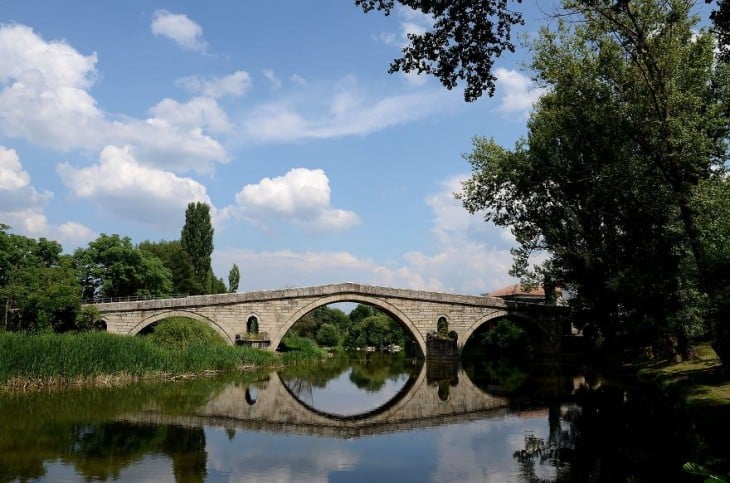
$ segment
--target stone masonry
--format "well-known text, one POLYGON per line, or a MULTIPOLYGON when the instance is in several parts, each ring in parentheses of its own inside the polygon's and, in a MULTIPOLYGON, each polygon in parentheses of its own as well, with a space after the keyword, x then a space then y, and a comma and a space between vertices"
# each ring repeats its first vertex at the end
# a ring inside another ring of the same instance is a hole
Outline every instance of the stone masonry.
POLYGON ((436 330, 439 317, 446 317, 449 330, 458 333, 458 342, 460 349, 477 328, 493 319, 510 315, 521 321, 531 332, 539 335, 542 353, 556 353, 559 349, 566 325, 560 319, 561 307, 512 302, 485 296, 472 296, 392 288, 350 283, 227 294, 190 296, 179 298, 95 304, 110 333, 135 335, 148 326, 167 317, 182 316, 204 322, 213 328, 231 344, 235 342, 237 334, 245 334, 247 322, 251 316, 257 318, 259 332, 269 334, 270 347, 275 350, 284 335, 302 316, 318 307, 338 302, 351 302, 369 304, 380 308, 398 320, 411 332, 421 348, 422 353, 426 355, 426 334, 436 330))

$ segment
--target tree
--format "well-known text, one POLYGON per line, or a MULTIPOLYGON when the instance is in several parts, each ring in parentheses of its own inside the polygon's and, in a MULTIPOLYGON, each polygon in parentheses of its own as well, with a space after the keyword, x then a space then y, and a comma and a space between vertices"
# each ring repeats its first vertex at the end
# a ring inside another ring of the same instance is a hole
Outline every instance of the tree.
POLYGON ((133 246, 129 237, 121 237, 117 234, 111 235, 101 234, 97 239, 89 243, 88 248, 75 250, 74 258, 78 267, 84 298, 89 299, 124 297, 136 295, 145 296, 155 296, 170 295, 172 288, 172 275, 160 259, 150 253, 138 249, 133 246))
POLYGON ((340 345, 341 341, 341 333, 335 325, 329 323, 325 323, 321 325, 317 331, 315 340, 320 347, 336 347, 340 345))
POLYGON ((214 230, 211 223, 210 214, 210 206, 204 203, 198 202, 192 202, 188 204, 185 215, 185 223, 181 232, 181 245, 183 249, 188 255, 193 267, 193 271, 195 279, 200 287, 206 287, 210 285, 209 280, 209 272, 211 269, 211 255, 213 251, 213 238, 214 230))
MULTIPOLYGON (((521 3, 521 0, 398 0, 399 4, 431 16, 435 19, 432 29, 421 34, 408 33, 409 45, 404 48, 402 57, 394 60, 390 66, 389 72, 410 72, 434 74, 449 91, 457 85, 458 80, 466 80, 464 95, 465 101, 474 101, 486 92, 491 96, 494 92, 496 78, 492 72, 494 61, 505 51, 514 51, 511 35, 511 26, 523 24, 521 13, 509 9, 510 3, 521 3)), ((378 10, 389 16, 397 0, 354 0, 366 12, 378 10)))
POLYGON ((712 36, 706 32, 695 33, 696 20, 690 16, 691 0, 652 1, 639 0, 630 2, 565 2, 565 8, 582 21, 559 23, 556 31, 543 30, 534 47, 533 73, 537 81, 547 88, 528 124, 529 135, 510 152, 485 139, 475 139, 474 150, 468 157, 474 172, 460 196, 469 212, 481 211, 498 225, 511 227, 518 243, 513 273, 529 280, 539 279, 564 286, 577 294, 573 302, 597 317, 604 334, 615 335, 627 327, 649 326, 650 331, 678 334, 681 343, 687 334, 686 304, 701 303, 707 264, 693 202, 698 184, 722 171, 727 133, 726 100, 722 79, 728 68, 714 61, 712 36), (550 255, 536 270, 530 270, 530 255, 542 249, 550 255))
POLYGON ((158 242, 144 241, 136 247, 143 252, 153 255, 161 260, 164 265, 170 272, 172 276, 172 293, 177 294, 198 294, 204 291, 198 284, 194 276, 192 264, 188 255, 183 249, 180 241, 176 240, 168 241, 162 240, 158 242))
POLYGON ((229 289, 227 290, 231 293, 237 292, 240 280, 240 272, 238 266, 234 263, 229 273, 228 279, 229 285, 228 283, 229 289))

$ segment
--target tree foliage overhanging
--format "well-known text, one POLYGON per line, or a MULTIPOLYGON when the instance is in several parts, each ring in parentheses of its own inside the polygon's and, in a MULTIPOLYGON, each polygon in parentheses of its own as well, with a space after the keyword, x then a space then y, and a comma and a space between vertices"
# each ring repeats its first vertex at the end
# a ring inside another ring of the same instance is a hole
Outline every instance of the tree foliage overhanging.
POLYGON ((727 306, 720 295, 727 292, 727 236, 730 214, 716 196, 728 193, 726 171, 729 102, 728 65, 713 54, 714 38, 711 32, 697 28, 697 20, 691 13, 694 2, 687 0, 638 0, 626 2, 566 1, 563 6, 571 16, 571 23, 558 21, 555 30, 543 29, 533 46, 532 76, 546 91, 529 119, 527 137, 509 151, 486 138, 475 138, 473 151, 466 156, 474 171, 459 195, 469 212, 482 212, 498 225, 511 227, 517 242, 513 274, 528 280, 566 287, 575 295, 573 302, 608 340, 629 334, 637 342, 669 337, 676 351, 688 356, 687 337, 711 330, 719 356, 729 361, 727 306), (541 251, 549 256, 533 270, 530 256, 541 251), (715 218, 708 219, 699 208, 702 200, 715 210, 715 218))

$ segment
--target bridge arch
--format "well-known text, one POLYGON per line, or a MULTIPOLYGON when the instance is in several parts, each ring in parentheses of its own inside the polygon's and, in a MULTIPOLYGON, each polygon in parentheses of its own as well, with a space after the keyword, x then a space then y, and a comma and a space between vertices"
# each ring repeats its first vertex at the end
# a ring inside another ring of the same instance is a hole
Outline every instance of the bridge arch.
POLYGON ((418 344, 422 354, 426 356, 426 337, 418 328, 409 317, 396 307, 390 303, 380 298, 349 293, 350 292, 326 296, 312 301, 290 315, 278 333, 272 338, 271 345, 274 349, 278 347, 283 337, 293 325, 309 312, 323 306, 340 302, 351 302, 362 303, 374 306, 384 310, 394 317, 409 330, 418 344))
MULTIPOLYGON (((534 335, 537 331, 542 339, 548 339, 550 335, 545 331, 544 327, 533 318, 518 312, 509 312, 504 310, 500 310, 487 315, 479 319, 470 326, 465 333, 463 341, 463 346, 467 346, 466 345, 472 336, 480 327, 493 320, 508 317, 512 319, 518 319, 524 321, 524 323, 519 325, 527 330, 527 333, 534 335)), ((543 341, 532 341, 539 343, 543 341)))
POLYGON ((194 312, 182 310, 168 310, 170 311, 158 312, 144 319, 129 331, 129 335, 137 335, 145 328, 161 320, 172 317, 182 317, 192 319, 203 323, 214 329, 224 340, 230 344, 234 344, 234 339, 219 325, 215 321, 194 312))

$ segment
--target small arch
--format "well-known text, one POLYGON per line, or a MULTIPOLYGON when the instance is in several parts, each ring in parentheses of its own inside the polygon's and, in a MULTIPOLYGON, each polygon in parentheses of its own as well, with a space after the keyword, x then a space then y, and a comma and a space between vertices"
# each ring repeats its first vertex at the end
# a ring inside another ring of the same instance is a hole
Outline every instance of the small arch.
POLYGON ((206 317, 196 313, 182 310, 168 310, 170 311, 159 312, 148 317, 140 322, 128 332, 128 335, 136 335, 138 334, 147 327, 161 320, 171 317, 182 317, 194 320, 207 324, 212 328, 226 341, 230 344, 234 344, 234 338, 230 335, 220 326, 214 321, 206 317))
POLYGON ((317 299, 303 306, 288 318, 286 322, 278 332, 271 340, 271 347, 277 348, 283 337, 295 323, 308 313, 317 308, 339 302, 352 302, 368 304, 379 308, 385 311, 391 315, 406 327, 418 344, 422 354, 426 355, 426 338, 409 318, 400 310, 396 307, 385 301, 377 298, 349 293, 342 293, 328 296, 317 299))
POLYGON ((436 330, 439 335, 447 335, 449 331, 449 325, 448 318, 444 315, 443 315, 438 318, 436 330))
POLYGON ((249 386, 246 388, 245 395, 245 399, 246 403, 250 406, 256 404, 258 396, 258 389, 254 386, 249 386))
POLYGON ((258 334, 259 332, 259 320, 257 316, 256 315, 252 315, 248 317, 246 325, 246 333, 249 334, 258 334))
POLYGON ((108 330, 108 325, 106 320, 101 319, 96 321, 93 324, 93 329, 100 332, 107 332, 108 330))

